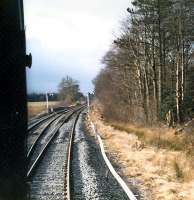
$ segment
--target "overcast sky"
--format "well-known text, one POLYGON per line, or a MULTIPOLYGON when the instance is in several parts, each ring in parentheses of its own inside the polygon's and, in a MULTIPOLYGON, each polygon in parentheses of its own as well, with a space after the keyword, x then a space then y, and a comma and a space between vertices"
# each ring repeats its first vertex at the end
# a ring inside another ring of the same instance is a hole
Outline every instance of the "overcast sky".
POLYGON ((110 46, 119 29, 120 23, 127 14, 126 8, 130 5, 130 0, 46 0, 24 0, 27 44, 27 51, 32 53, 33 57, 33 64, 31 69, 27 70, 28 92, 51 92, 57 90, 57 86, 61 78, 68 75, 79 81, 80 85, 81 91, 85 93, 93 90, 92 81, 99 71, 102 66, 100 62, 101 59, 110 46))

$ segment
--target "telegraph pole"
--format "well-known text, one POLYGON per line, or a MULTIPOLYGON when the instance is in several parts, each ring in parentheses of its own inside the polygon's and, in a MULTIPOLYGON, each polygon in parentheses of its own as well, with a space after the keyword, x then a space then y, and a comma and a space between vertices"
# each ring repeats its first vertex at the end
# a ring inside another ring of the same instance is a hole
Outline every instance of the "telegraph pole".
POLYGON ((47 91, 45 95, 46 97, 46 112, 49 113, 49 104, 48 99, 48 95, 47 91))
POLYGON ((0 94, 1 98, 0 103, 0 200, 27 200, 26 172, 27 170, 26 153, 26 143, 27 121, 26 74, 25 66, 31 66, 31 55, 27 56, 26 51, 24 21, 23 4, 23 0, 1 0, 0 3, 0 72, 0 94))

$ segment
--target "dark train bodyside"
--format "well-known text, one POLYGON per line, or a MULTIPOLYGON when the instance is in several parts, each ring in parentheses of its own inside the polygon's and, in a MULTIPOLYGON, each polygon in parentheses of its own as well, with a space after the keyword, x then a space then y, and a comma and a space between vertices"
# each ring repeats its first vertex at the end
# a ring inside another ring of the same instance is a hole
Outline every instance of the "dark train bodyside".
POLYGON ((27 188, 26 183, 26 168, 27 168, 25 148, 26 142, 27 119, 26 86, 26 72, 25 67, 31 63, 31 58, 26 55, 25 32, 24 27, 23 0, 1 0, 0 3, 0 200, 21 200, 26 199, 27 188))

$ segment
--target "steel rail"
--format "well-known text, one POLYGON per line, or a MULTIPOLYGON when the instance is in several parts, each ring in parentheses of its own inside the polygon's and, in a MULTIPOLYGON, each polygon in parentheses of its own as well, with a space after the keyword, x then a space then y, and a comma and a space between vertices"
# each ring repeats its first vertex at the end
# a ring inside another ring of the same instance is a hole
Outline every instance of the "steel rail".
POLYGON ((30 122, 28 125, 28 132, 29 132, 34 128, 40 124, 48 119, 52 118, 54 115, 59 114, 63 112, 66 112, 76 109, 77 106, 73 106, 69 107, 58 107, 54 108, 54 109, 53 113, 50 114, 45 116, 45 115, 41 117, 34 122, 30 122))
POLYGON ((80 114, 82 111, 83 110, 79 111, 74 121, 73 126, 71 130, 70 137, 69 135, 69 140, 67 148, 67 154, 65 164, 65 170, 66 168, 65 175, 64 185, 65 191, 65 198, 63 199, 67 200, 70 200, 71 198, 71 194, 70 181, 70 177, 71 159, 72 155, 71 152, 73 144, 73 140, 74 138, 76 125, 79 118, 80 114))
POLYGON ((62 114, 60 113, 71 111, 69 110, 63 110, 61 111, 52 113, 52 114, 45 116, 40 119, 36 122, 35 122, 32 124, 28 126, 28 132, 29 132, 33 129, 38 126, 42 123, 51 118, 58 114, 62 114))
POLYGON ((59 115, 54 118, 46 124, 44 128, 42 129, 40 133, 36 138, 34 142, 31 146, 27 154, 27 158, 29 158, 34 151, 35 148, 38 142, 43 135, 48 130, 50 126, 54 121, 59 120, 60 122, 60 118, 63 118, 66 113, 59 115))
POLYGON ((51 142, 57 134, 58 132, 58 131, 62 125, 58 125, 58 127, 57 127, 52 135, 47 142, 44 147, 38 155, 36 159, 30 167, 30 168, 27 173, 27 177, 28 179, 31 178, 32 175, 38 165, 40 160, 44 155, 44 154, 48 148, 51 142))
MULTIPOLYGON (((39 163, 39 162, 44 155, 46 151, 51 143, 51 142, 55 137, 58 133, 59 129, 63 126, 65 122, 69 121, 71 117, 82 109, 83 109, 83 107, 79 107, 79 108, 74 110, 69 114, 66 116, 61 117, 61 118, 58 122, 59 124, 57 125, 56 126, 51 136, 44 146, 41 151, 38 155, 33 163, 30 167, 27 173, 27 177, 29 180, 32 176, 32 175, 39 163), (64 122, 60 123, 59 123, 61 120, 64 122)), ((39 136, 39 137, 34 143, 31 148, 31 150, 29 150, 27 158, 28 162, 29 162, 34 152, 37 145, 41 138, 41 136, 39 136)))
POLYGON ((28 121, 28 126, 29 126, 35 123, 36 120, 37 122, 39 118, 40 119, 51 114, 56 113, 63 110, 63 111, 66 110, 73 108, 71 107, 60 106, 60 107, 53 108, 53 112, 52 112, 49 114, 45 112, 40 113, 35 116, 29 120, 28 121))

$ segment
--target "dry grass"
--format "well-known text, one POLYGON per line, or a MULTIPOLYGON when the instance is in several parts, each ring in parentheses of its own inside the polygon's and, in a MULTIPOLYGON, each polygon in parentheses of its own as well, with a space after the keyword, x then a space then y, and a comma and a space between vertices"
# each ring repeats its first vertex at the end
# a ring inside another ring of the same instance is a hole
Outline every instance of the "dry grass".
POLYGON ((98 111, 94 107, 91 116, 92 120, 96 122, 97 128, 103 139, 108 151, 117 155, 117 159, 121 165, 121 172, 128 180, 135 179, 139 180, 139 184, 138 186, 144 193, 148 200, 194 200, 194 160, 191 153, 188 157, 188 152, 183 148, 187 148, 189 143, 182 135, 175 135, 175 131, 173 129, 169 129, 165 127, 156 128, 149 128, 127 124, 115 123, 108 124, 103 121, 98 111))
MULTIPOLYGON (((28 117, 31 118, 36 115, 42 112, 45 112, 46 110, 46 102, 28 102, 28 117)), ((53 106, 54 107, 55 107, 60 104, 58 103, 60 102, 54 101, 53 102, 49 102, 49 107, 53 106)))
POLYGON ((122 131, 124 131, 130 134, 135 134, 138 138, 140 140, 146 144, 149 145, 159 148, 163 149, 167 149, 177 151, 183 151, 187 153, 187 155, 193 156, 194 154, 193 150, 194 148, 194 135, 185 133, 181 134, 176 134, 176 130, 171 128, 167 128, 166 126, 150 128, 151 127, 144 127, 125 123, 111 122, 110 125, 114 127, 116 129, 122 131))

